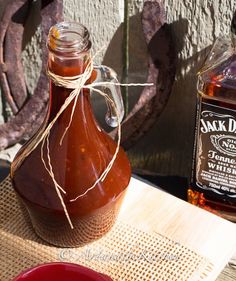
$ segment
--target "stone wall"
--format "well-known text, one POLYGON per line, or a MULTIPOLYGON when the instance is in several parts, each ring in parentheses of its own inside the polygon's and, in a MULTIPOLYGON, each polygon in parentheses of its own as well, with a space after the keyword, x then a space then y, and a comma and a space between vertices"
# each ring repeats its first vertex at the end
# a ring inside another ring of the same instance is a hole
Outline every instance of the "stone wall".
MULTIPOLYGON (((196 72, 200 67, 212 43, 217 36, 229 33, 230 20, 236 5, 235 0, 164 0, 167 16, 167 20, 171 27, 178 56, 176 79, 170 99, 165 109, 153 128, 147 133, 145 137, 129 151, 129 155, 133 162, 134 166, 151 170, 161 174, 188 176, 190 170, 195 117, 196 89, 196 72)), ((81 22, 90 30, 93 44, 93 51, 104 48, 96 58, 96 62, 106 64, 114 68, 120 76, 121 72, 121 47, 123 22, 123 0, 96 0, 90 1, 64 0, 64 20, 73 20, 81 22)), ((129 81, 145 82, 147 69, 146 48, 142 33, 140 21, 140 13, 144 0, 130 0, 130 72, 129 81)), ((40 20, 38 10, 40 1, 34 1, 34 5, 28 25, 28 34, 27 43, 24 47, 22 59, 24 65, 26 79, 29 89, 32 91, 37 80, 40 67, 40 51, 38 47, 40 40, 40 20)), ((133 89, 129 91, 133 104, 141 89, 133 89)), ((2 0, 0 4, 0 14, 8 1, 2 0)), ((97 108, 101 106, 102 101, 98 100, 97 108)))

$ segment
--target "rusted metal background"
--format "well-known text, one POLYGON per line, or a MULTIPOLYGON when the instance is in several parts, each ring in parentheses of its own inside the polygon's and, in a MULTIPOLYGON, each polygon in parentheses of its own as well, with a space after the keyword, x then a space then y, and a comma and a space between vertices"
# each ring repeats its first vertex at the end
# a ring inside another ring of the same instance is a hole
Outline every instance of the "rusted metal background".
POLYGON ((42 39, 41 43, 42 53, 42 68, 38 82, 32 97, 28 95, 21 62, 21 52, 24 27, 30 6, 31 1, 23 0, 14 0, 6 8, 0 23, 0 63, 1 67, 0 74, 0 80, 3 94, 11 109, 14 114, 10 120, 0 126, 0 149, 3 149, 20 141, 28 138, 32 136, 42 123, 46 113, 48 98, 48 79, 45 70, 46 70, 47 56, 46 41, 49 28, 57 22, 62 20, 62 16, 63 8, 61 0, 43 0, 41 7, 41 20, 42 39))
POLYGON ((154 124, 164 108, 168 100, 174 80, 176 70, 175 55, 175 50, 174 45, 169 27, 166 23, 166 20, 164 8, 162 1, 154 0, 156 1, 149 0, 151 1, 145 1, 142 13, 142 19, 143 32, 147 43, 149 58, 149 65, 147 83, 154 83, 154 86, 150 87, 150 86, 144 88, 136 104, 122 124, 122 144, 125 149, 129 148, 143 136, 152 126, 154 124))
MULTIPOLYGON (((57 22, 62 21, 63 7, 63 1, 59 0, 42 0, 41 11, 41 20, 42 40, 41 44, 42 52, 42 68, 38 82, 33 95, 29 96, 23 73, 23 68, 21 62, 22 41, 24 30, 24 26, 29 12, 31 1, 27 0, 13 0, 6 8, 0 23, 0 80, 2 93, 14 115, 4 124, 0 125, 0 150, 19 142, 24 139, 30 138, 41 125, 45 116, 47 110, 48 96, 48 79, 45 72, 46 68, 47 58, 46 40, 49 28, 57 22)), ((172 41, 172 37, 165 20, 165 14, 162 2, 158 0, 153 1, 145 1, 142 14, 142 22, 144 35, 146 39, 149 55, 149 65, 147 82, 155 82, 154 86, 144 88, 136 104, 122 124, 122 145, 127 149, 140 139, 141 137, 155 122, 165 106, 170 94, 175 74, 175 56, 174 45, 172 41)), ((115 137, 116 129, 110 134, 115 137)))

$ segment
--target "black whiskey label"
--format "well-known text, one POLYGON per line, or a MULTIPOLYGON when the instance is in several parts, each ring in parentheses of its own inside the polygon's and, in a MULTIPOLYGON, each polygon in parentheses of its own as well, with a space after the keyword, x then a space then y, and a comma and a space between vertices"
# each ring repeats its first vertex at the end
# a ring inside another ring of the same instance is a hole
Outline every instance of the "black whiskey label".
POLYGON ((229 198, 236 198, 236 111, 234 110, 223 108, 213 105, 209 103, 201 102, 198 111, 197 131, 196 138, 194 172, 193 181, 195 186, 203 192, 203 190, 209 191, 214 193, 218 196, 223 196, 229 198))

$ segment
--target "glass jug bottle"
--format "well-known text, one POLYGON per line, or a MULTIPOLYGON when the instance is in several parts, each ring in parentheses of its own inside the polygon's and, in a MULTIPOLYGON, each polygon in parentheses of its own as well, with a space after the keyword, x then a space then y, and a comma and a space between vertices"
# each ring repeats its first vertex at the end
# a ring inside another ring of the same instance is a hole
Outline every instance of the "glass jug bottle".
MULTIPOLYGON (((115 141, 105 132, 100 128, 94 117, 90 102, 90 91, 85 88, 81 90, 75 105, 73 116, 70 123, 71 113, 73 109, 73 102, 64 110, 50 130, 48 150, 50 151, 50 160, 55 179, 66 193, 60 193, 74 228, 72 229, 67 219, 61 202, 56 191, 53 181, 44 166, 41 153, 42 146, 40 142, 31 152, 30 149, 43 133, 48 125, 54 118, 72 90, 56 85, 50 80, 50 96, 47 116, 44 123, 34 137, 23 146, 16 156, 11 167, 11 176, 14 189, 29 213, 34 230, 44 240, 52 244, 63 247, 80 246, 99 238, 109 230, 115 222, 121 203, 130 180, 131 172, 129 160, 121 147, 109 172, 103 181, 99 181, 94 188, 76 200, 71 200, 80 194, 84 194, 88 188, 92 186, 104 171, 114 155, 117 145, 115 141), (64 134, 63 141, 60 141, 64 134), (69 123, 69 127, 66 132, 69 123)), ((49 71, 57 75, 69 77, 82 74, 91 58, 90 52, 91 44, 87 29, 80 24, 62 22, 50 28, 47 45, 49 50, 48 65, 49 71)), ((121 120, 123 116, 123 105, 119 86, 110 83, 105 90, 116 106, 116 112, 108 103, 108 112, 106 116, 107 123, 112 126, 117 125, 117 116, 121 120)), ((86 83, 101 81, 118 82, 114 71, 105 66, 94 67, 90 78, 86 83)), ((43 154, 47 154, 47 147, 43 146, 43 154)))

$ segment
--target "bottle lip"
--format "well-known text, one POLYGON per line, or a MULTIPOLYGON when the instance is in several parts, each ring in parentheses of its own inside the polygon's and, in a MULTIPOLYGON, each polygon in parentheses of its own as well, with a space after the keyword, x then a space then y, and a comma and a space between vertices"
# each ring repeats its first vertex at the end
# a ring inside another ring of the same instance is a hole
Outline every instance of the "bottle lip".
POLYGON ((64 56, 69 55, 76 55, 88 51, 91 47, 90 35, 86 27, 79 23, 75 22, 65 22, 65 21, 56 24, 50 28, 47 41, 47 46, 50 51, 60 55, 60 54, 64 56))

